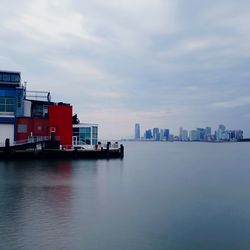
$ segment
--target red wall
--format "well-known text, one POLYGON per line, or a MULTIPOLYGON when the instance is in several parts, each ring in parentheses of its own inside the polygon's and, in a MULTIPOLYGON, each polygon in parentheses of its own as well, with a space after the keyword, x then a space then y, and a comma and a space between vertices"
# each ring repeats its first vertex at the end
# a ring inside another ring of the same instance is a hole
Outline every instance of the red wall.
POLYGON ((72 144, 72 106, 66 105, 54 105, 48 107, 49 119, 49 135, 51 131, 51 130, 55 129, 55 135, 60 137, 61 146, 62 145, 67 146, 71 146, 72 144))
POLYGON ((30 118, 17 118, 16 121, 16 141, 25 140, 29 138, 27 137, 31 135, 32 132, 33 136, 47 136, 48 134, 48 129, 49 123, 48 119, 30 118), (27 127, 27 131, 24 133, 19 133, 18 130, 18 125, 21 124, 28 126, 27 127))

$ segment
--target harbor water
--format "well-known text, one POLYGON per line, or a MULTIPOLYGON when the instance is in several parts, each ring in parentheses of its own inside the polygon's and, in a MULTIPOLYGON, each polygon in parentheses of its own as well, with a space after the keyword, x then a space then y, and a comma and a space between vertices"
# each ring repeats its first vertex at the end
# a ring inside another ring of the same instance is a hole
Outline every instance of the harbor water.
POLYGON ((250 248, 250 143, 203 143, 125 142, 125 159, 102 160, 0 161, 0 249, 9 250, 15 249, 30 250, 37 249, 116 250, 167 250, 233 249, 241 250, 250 248))

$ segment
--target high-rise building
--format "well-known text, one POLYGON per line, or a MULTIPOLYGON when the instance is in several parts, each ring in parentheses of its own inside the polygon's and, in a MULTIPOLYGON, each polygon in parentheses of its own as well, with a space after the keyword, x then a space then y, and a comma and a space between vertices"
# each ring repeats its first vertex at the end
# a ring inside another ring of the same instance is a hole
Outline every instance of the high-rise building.
POLYGON ((211 137, 212 131, 211 127, 206 127, 205 130, 205 139, 206 141, 211 140, 211 137))
POLYGON ((224 131, 225 133, 226 127, 225 126, 221 124, 221 126, 220 124, 217 132, 217 138, 215 139, 219 140, 217 141, 222 140, 223 136, 224 131))
POLYGON ((151 129, 147 130, 146 130, 144 135, 145 137, 145 139, 152 139, 152 133, 151 129))
POLYGON ((166 141, 169 141, 169 137, 170 133, 169 129, 164 129, 164 137, 166 141))
POLYGON ((137 123, 135 125, 135 137, 133 138, 137 139, 140 139, 140 125, 141 124, 137 123))
POLYGON ((243 140, 243 131, 242 130, 238 130, 236 131, 235 132, 235 136, 237 140, 243 140))
POLYGON ((158 139, 159 135, 158 136, 159 132, 159 128, 153 128, 153 137, 156 141, 158 139))
POLYGON ((190 136, 190 141, 199 141, 200 139, 199 131, 195 130, 191 130, 190 133, 189 138, 190 136))
POLYGON ((204 141, 205 140, 205 136, 206 130, 203 128, 197 128, 197 129, 199 136, 199 140, 204 141))
POLYGON ((181 126, 179 129, 179 140, 182 141, 182 137, 183 129, 181 126))
POLYGON ((188 131, 187 130, 183 130, 182 133, 182 141, 188 141, 188 131))
POLYGON ((164 130, 162 128, 160 131, 160 139, 161 141, 165 140, 164 135, 164 130))

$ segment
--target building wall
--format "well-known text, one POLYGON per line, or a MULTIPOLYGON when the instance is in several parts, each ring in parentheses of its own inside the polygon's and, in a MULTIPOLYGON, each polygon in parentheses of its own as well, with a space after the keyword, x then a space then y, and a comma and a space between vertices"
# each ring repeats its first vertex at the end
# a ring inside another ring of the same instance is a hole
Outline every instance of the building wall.
POLYGON ((77 124, 73 125, 73 145, 83 145, 81 146, 88 145, 96 145, 98 142, 98 125, 96 124, 77 124))
POLYGON ((55 136, 59 136, 60 138, 61 145, 72 145, 72 106, 60 105, 49 106, 49 118, 43 118, 17 118, 16 123, 16 141, 25 140, 30 136, 50 136, 53 131, 55 132, 55 136))
POLYGON ((55 132, 55 136, 59 136, 60 137, 61 145, 67 146, 72 145, 72 106, 68 105, 53 105, 48 107, 49 119, 49 134, 54 131, 55 132))
POLYGON ((7 138, 11 140, 9 141, 12 142, 14 141, 14 124, 0 124, 0 132, 1 130, 0 137, 0 144, 5 143, 5 139, 7 138))
POLYGON ((35 136, 48 136, 49 134, 48 130, 49 126, 49 122, 48 119, 30 118, 17 118, 16 121, 16 141, 24 140, 28 139, 28 137, 32 135, 35 136))

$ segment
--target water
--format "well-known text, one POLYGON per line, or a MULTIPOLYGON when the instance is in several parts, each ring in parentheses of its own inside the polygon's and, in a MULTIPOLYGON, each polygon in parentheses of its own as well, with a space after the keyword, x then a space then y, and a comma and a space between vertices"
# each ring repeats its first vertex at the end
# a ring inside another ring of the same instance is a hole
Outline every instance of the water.
POLYGON ((125 160, 57 161, 0 162, 0 249, 54 249, 103 249, 111 250, 144 249, 149 250, 168 249, 172 250, 203 249, 250 249, 250 144, 245 143, 212 144, 206 143, 125 143, 125 160))

